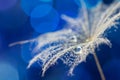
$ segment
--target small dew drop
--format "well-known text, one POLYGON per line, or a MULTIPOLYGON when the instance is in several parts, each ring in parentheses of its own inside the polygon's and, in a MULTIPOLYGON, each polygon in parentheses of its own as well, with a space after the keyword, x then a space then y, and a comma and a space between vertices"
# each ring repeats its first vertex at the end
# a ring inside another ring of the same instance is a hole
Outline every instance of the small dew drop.
POLYGON ((75 54, 79 54, 81 50, 81 46, 76 46, 78 47, 74 48, 74 52, 75 54))
POLYGON ((72 36, 71 39, 72 42, 77 42, 77 37, 76 36, 72 36))

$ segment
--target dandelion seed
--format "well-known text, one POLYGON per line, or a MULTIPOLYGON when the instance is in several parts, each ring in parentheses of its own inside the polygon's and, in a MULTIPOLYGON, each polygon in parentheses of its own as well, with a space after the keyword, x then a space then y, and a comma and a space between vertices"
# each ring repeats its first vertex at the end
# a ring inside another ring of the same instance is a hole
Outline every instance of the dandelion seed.
MULTIPOLYGON (((45 73, 48 68, 56 63, 58 59, 62 60, 64 64, 68 65, 70 67, 69 74, 73 74, 73 71, 76 66, 82 62, 85 61, 88 54, 93 54, 98 68, 101 76, 102 80, 105 80, 105 78, 102 71, 98 60, 94 50, 95 50, 95 48, 99 47, 100 44, 106 44, 109 46, 111 46, 111 44, 109 40, 104 36, 106 30, 110 29, 113 26, 119 24, 117 20, 120 19, 120 11, 119 13, 120 6, 120 2, 115 2, 109 6, 106 6, 102 3, 101 3, 96 7, 89 10, 87 10, 85 5, 83 1, 81 0, 80 0, 82 5, 82 8, 81 8, 77 18, 71 18, 63 14, 61 17, 65 20, 67 21, 68 25, 63 29, 59 31, 55 32, 48 33, 40 36, 39 37, 34 39, 35 40, 29 40, 22 43, 28 42, 32 42, 34 41, 38 43, 38 44, 33 50, 33 52, 38 52, 38 53, 34 58, 30 60, 28 67, 28 69, 31 65, 39 60, 43 63, 42 66, 42 75, 43 77, 45 73), (46 45, 50 45, 44 50, 40 51, 43 46, 45 46, 46 45), (81 16, 83 17, 80 17, 81 16), (55 45, 52 45, 53 44, 55 45)), ((16 44, 20 44, 23 42, 19 42, 17 43, 13 43, 16 44)))

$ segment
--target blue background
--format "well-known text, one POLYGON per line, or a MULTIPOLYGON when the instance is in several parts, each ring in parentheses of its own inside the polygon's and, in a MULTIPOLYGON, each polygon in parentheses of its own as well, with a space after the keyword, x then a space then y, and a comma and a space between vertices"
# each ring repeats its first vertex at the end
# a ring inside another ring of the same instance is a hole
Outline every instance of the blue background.
MULTIPOLYGON (((75 70, 74 71, 74 76, 67 76, 67 72, 69 68, 60 61, 59 62, 58 64, 51 67, 47 71, 44 77, 41 77, 41 67, 37 64, 28 69, 26 68, 30 59, 33 57, 31 53, 32 50, 30 48, 31 44, 29 43, 22 45, 18 45, 11 47, 7 46, 10 44, 14 42, 26 40, 34 38, 38 36, 39 35, 49 32, 53 32, 61 29, 64 27, 65 23, 60 17, 61 14, 65 14, 73 18, 77 16, 78 10, 80 7, 79 1, 77 0, 0 0, 0 80, 101 80, 100 77, 99 73, 96 66, 93 56, 91 55, 88 56, 86 62, 84 62, 77 66, 75 70)), ((107 32, 107 36, 110 40, 112 44, 112 49, 105 45, 100 45, 100 50, 96 50, 97 54, 98 57, 104 73, 107 80, 120 80, 120 32, 120 28, 118 27, 119 28, 115 31, 114 27, 107 32)), ((111 4, 114 1, 110 0, 85 0, 86 4, 87 4, 87 8, 91 8, 96 6, 97 3, 102 1, 103 2, 107 5, 111 4)))

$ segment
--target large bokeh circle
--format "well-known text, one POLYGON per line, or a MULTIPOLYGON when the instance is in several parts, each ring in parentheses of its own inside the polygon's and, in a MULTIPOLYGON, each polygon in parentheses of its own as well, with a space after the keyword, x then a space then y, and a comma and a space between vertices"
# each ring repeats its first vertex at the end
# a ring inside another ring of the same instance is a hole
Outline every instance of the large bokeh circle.
POLYGON ((32 12, 31 17, 31 24, 34 30, 39 33, 44 33, 48 32, 55 31, 59 23, 59 17, 60 17, 58 13, 52 6, 47 4, 42 4, 44 5, 40 5, 35 8, 32 12))

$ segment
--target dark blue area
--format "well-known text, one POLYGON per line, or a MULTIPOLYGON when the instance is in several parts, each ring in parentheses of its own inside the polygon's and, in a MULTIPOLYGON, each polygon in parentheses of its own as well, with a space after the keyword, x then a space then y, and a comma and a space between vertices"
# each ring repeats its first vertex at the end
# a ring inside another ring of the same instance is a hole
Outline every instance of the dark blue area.
POLYGON ((108 5, 112 3, 113 2, 115 1, 113 0, 103 0, 104 3, 108 5))
POLYGON ((118 80, 120 79, 120 66, 119 62, 120 64, 120 59, 116 59, 114 58, 112 59, 106 63, 103 67, 103 69, 105 73, 106 78, 109 80, 115 80, 113 79, 118 80), (108 68, 108 66, 109 66, 109 67, 108 68))
MULTIPOLYGON (((67 75, 69 68, 65 65, 59 60, 57 64, 49 68, 46 72, 44 77, 41 76, 42 69, 41 68, 42 62, 38 62, 32 65, 32 67, 28 69, 27 68, 28 63, 33 56, 34 54, 31 53, 31 49, 28 47, 33 46, 34 48, 35 44, 27 43, 23 45, 17 45, 10 47, 8 45, 14 42, 26 40, 35 38, 36 37, 41 34, 53 31, 53 32, 59 30, 63 28, 65 24, 65 21, 60 18, 62 14, 65 14, 69 16, 74 18, 77 17, 78 11, 79 7, 80 9, 79 3, 76 3, 75 0, 44 0, 17 0, 17 2, 13 7, 8 9, 4 11, 0 11, 0 63, 3 62, 11 64, 18 72, 19 78, 19 80, 101 80, 101 79, 94 60, 93 55, 89 55, 87 58, 86 62, 84 62, 77 66, 74 71, 74 76, 69 76, 67 75), (32 13, 32 11, 38 6, 43 4, 50 5, 51 5, 53 9, 49 14, 45 13, 48 8, 44 8, 44 9, 39 11, 35 10, 36 11, 32 13)), ((112 44, 112 48, 110 48, 106 45, 100 45, 100 48, 96 50, 99 60, 105 74, 106 80, 120 80, 120 50, 119 52, 120 46, 120 29, 119 27, 115 33, 115 28, 113 28, 109 30, 112 32, 110 34, 108 30, 107 36, 110 40, 112 44)), ((85 0, 88 8, 95 7, 95 6, 100 0, 85 0)), ((113 2, 113 0, 103 0, 104 4, 109 4, 113 2)), ((77 52, 80 49, 76 49, 77 52)))

